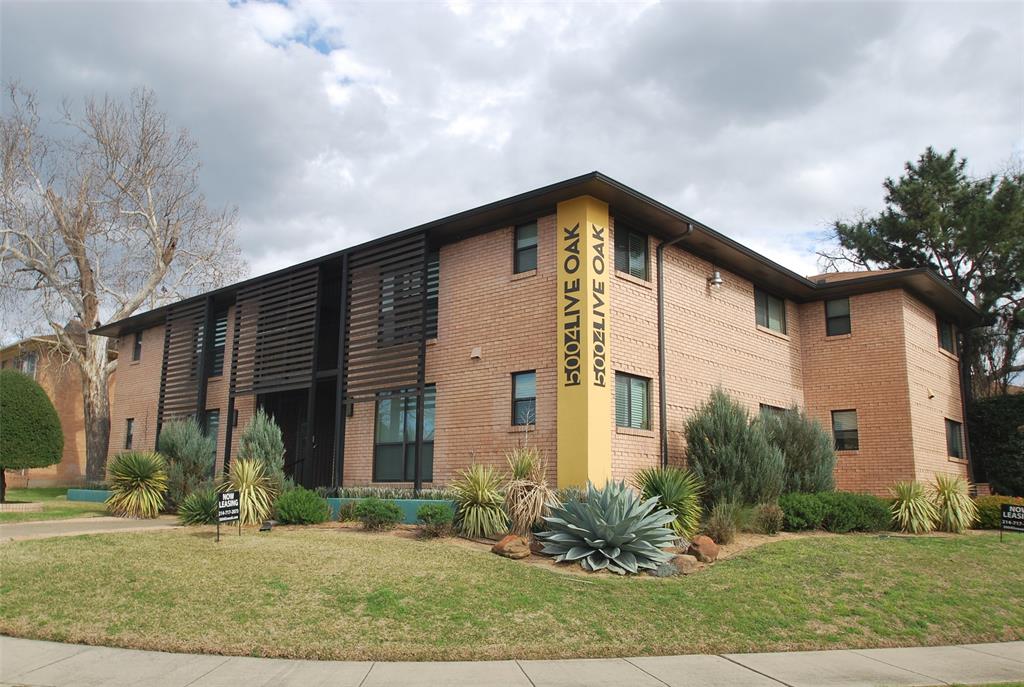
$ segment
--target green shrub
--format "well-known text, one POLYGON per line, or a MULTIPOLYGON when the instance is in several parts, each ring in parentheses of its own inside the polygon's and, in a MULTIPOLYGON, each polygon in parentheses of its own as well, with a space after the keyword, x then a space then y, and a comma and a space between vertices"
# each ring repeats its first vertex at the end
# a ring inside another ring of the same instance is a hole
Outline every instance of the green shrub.
POLYGON ((424 537, 435 537, 446 536, 451 532, 454 515, 454 511, 450 505, 438 503, 429 503, 421 505, 417 510, 417 519, 421 526, 421 532, 424 537))
POLYGON ((106 502, 108 509, 113 515, 130 518, 156 518, 163 504, 167 485, 166 463, 160 454, 149 452, 125 452, 114 456, 109 469, 109 480, 111 493, 106 502))
POLYGON ((994 496, 985 496, 981 497, 977 497, 974 501, 977 511, 977 528, 983 529, 997 530, 1001 528, 1001 508, 1002 504, 1024 505, 1024 498, 1020 497, 994 496))
POLYGON ((972 460, 983 472, 993 491, 998 494, 1014 496, 1024 496, 1024 394, 1012 394, 977 400, 971 403, 967 413, 968 431, 972 460))
POLYGON ((675 467, 641 469, 634 475, 633 482, 644 499, 659 498, 661 504, 675 513, 675 518, 671 525, 677 536, 687 539, 693 538, 699 528, 702 511, 700 498, 703 488, 701 481, 692 471, 675 467))
POLYGON ((268 519, 273 510, 274 499, 277 495, 276 487, 267 476, 266 466, 260 459, 238 459, 231 463, 229 472, 221 480, 221 491, 239 491, 239 516, 242 524, 256 524, 268 519))
POLYGON ((791 493, 780 496, 779 505, 783 512, 783 528, 788 531, 798 531, 820 529, 825 517, 825 506, 819 494, 791 493))
POLYGON ((894 523, 900 531, 916 534, 930 533, 936 526, 938 519, 938 513, 923 485, 915 481, 897 482, 891 489, 894 499, 891 509, 894 523))
POLYGON ((2 423, 0 434, 0 502, 4 502, 6 495, 6 482, 4 470, 10 470, 46 467, 60 462, 64 444, 64 437, 58 414, 46 393, 36 381, 22 372, 11 369, 2 369, 0 373, 0 416, 2 423))
POLYGON ((962 533, 971 527, 977 518, 977 508, 968 493, 969 489, 967 482, 962 477, 940 473, 935 475, 935 481, 932 487, 932 500, 937 513, 937 527, 942 531, 956 533, 962 533))
POLYGON ((183 419, 171 420, 162 425, 158 440, 158 450, 167 460, 168 486, 167 496, 171 505, 181 504, 188 495, 208 481, 213 476, 215 445, 215 440, 211 437, 206 436, 194 418, 190 417, 183 419))
POLYGON ((752 519, 752 526, 754 531, 761 534, 773 535, 778 533, 783 527, 784 516, 782 508, 776 504, 760 504, 754 508, 752 519))
POLYGON ((389 530, 403 520, 403 513, 401 509, 394 501, 381 499, 374 497, 369 497, 358 502, 355 509, 356 518, 360 521, 366 530, 389 530))
POLYGON ((447 500, 452 500, 454 495, 453 491, 447 488, 437 489, 421 489, 418 493, 410 488, 384 487, 374 486, 362 486, 360 487, 341 487, 333 490, 336 497, 341 498, 352 498, 361 499, 371 497, 376 497, 382 499, 400 500, 405 499, 447 500))
POLYGON ((358 504, 358 501, 349 501, 351 502, 342 503, 339 508, 338 517, 338 522, 349 522, 357 520, 356 512, 356 508, 358 504))
POLYGON ((720 389, 716 389, 708 400, 690 417, 685 426, 688 456, 688 464, 704 485, 704 502, 709 507, 721 501, 751 504, 775 502, 783 490, 784 459, 781 451, 769 442, 764 424, 757 420, 751 422, 747 411, 720 389))
POLYGON ((194 490, 183 499, 178 508, 178 515, 182 525, 198 525, 215 524, 217 516, 218 492, 211 486, 202 486, 194 490))
POLYGON ((668 526, 676 517, 670 509, 658 509, 658 498, 643 500, 623 482, 610 481, 601 491, 589 483, 586 503, 573 502, 552 508, 552 515, 544 517, 549 530, 538 533, 537 537, 544 542, 543 553, 554 556, 556 562, 579 561, 584 570, 593 571, 607 569, 618 574, 637 573, 642 569, 655 570, 659 564, 670 560, 673 555, 662 550, 676 540, 676 534, 668 526))
POLYGON ((506 530, 509 523, 508 516, 503 508, 504 498, 501 489, 501 477, 492 467, 474 464, 460 474, 452 486, 456 507, 455 526, 465 536, 473 538, 489 537, 506 530))
POLYGON ((764 414, 761 418, 769 441, 782 452, 784 459, 784 493, 801 492, 812 493, 834 490, 834 471, 836 460, 833 439, 817 421, 809 417, 802 411, 795 407, 785 412, 764 414))
POLYGON ((275 504, 276 520, 284 524, 302 525, 319 524, 327 521, 330 515, 330 509, 326 500, 313 491, 298 487, 286 491, 279 496, 275 504))
POLYGON ((737 532, 740 528, 744 519, 743 506, 737 503, 726 501, 718 501, 708 515, 703 526, 703 533, 719 544, 730 544, 735 538, 737 532))
POLYGON ((264 465, 266 477, 274 493, 279 494, 285 490, 284 459, 285 450, 281 430, 272 417, 259 408, 249 423, 242 432, 239 439, 238 458, 246 460, 258 460, 264 465))
POLYGON ((822 526, 827 532, 842 533, 855 531, 864 532, 888 531, 891 527, 892 518, 887 501, 869 494, 861 494, 846 492, 823 492, 818 495, 822 500, 825 510, 822 526))

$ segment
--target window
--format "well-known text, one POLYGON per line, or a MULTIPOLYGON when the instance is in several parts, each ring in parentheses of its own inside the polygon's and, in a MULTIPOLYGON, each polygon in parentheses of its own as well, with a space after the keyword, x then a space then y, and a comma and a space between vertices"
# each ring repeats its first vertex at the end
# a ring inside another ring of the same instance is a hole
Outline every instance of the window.
POLYGON ((205 423, 206 427, 206 436, 213 440, 213 460, 216 461, 219 428, 219 409, 215 409, 206 411, 205 423))
POLYGON ((128 418, 126 421, 126 427, 124 445, 124 449, 128 450, 132 449, 133 440, 134 422, 134 418, 128 418))
POLYGON ((517 426, 536 424, 536 386, 535 371, 513 373, 512 378, 512 424, 517 426))
MULTIPOLYGON (((415 482, 416 422, 417 399, 412 391, 397 392, 381 397, 376 405, 375 440, 373 478, 374 482, 415 482)), ((425 390, 424 401, 423 448, 420 463, 422 481, 432 482, 432 471, 436 396, 435 385, 428 385, 425 390)))
POLYGON ((945 419, 947 454, 950 458, 960 459, 964 459, 962 433, 962 427, 961 423, 949 419, 945 419))
POLYGON ((132 354, 132 361, 140 361, 142 353, 143 335, 142 330, 134 333, 134 340, 132 354))
POLYGON ((648 240, 647 235, 622 227, 616 229, 614 233, 615 241, 615 269, 640 279, 648 280, 648 240))
POLYGON ((826 332, 827 336, 837 336, 851 333, 850 304, 848 297, 840 299, 828 300, 825 302, 826 324, 826 332))
POLYGON ((379 300, 378 345, 387 346, 418 341, 420 333, 419 320, 422 304, 422 269, 411 269, 403 272, 391 272, 382 275, 379 283, 380 289, 379 300))
POLYGON ((38 354, 34 352, 28 352, 19 355, 15 362, 15 368, 30 377, 35 378, 36 374, 38 358, 38 354))
POLYGON ((756 321, 758 325, 783 334, 786 334, 786 318, 785 301, 769 294, 759 289, 755 288, 756 321))
POLYGON ((210 372, 210 376, 219 376, 223 374, 223 369, 225 357, 225 351, 227 327, 227 312, 225 311, 217 315, 214 326, 213 339, 213 346, 210 372))
POLYGON ((518 274, 531 271, 537 269, 538 247, 538 225, 534 222, 517 226, 515 230, 515 243, 514 272, 518 274))
POLYGON ((759 409, 760 414, 765 415, 780 415, 788 412, 788 409, 780 407, 767 404, 761 403, 759 409))
POLYGON ((952 354, 957 355, 957 350, 954 324, 937 318, 938 338, 939 346, 944 350, 952 354))
POLYGON ((649 379, 622 373, 615 373, 615 407, 616 425, 619 427, 637 429, 650 429, 649 406, 649 379))
POLYGON ((854 451, 859 449, 858 427, 857 410, 837 410, 831 412, 832 418, 832 423, 835 447, 836 450, 844 451, 842 450, 854 451))

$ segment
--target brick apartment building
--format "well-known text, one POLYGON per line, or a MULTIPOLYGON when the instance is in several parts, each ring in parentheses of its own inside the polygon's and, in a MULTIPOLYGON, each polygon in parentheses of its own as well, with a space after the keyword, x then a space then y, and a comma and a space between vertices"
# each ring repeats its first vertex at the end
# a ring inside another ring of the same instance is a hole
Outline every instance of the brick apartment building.
POLYGON ((839 488, 883 493, 896 479, 929 479, 937 471, 969 475, 956 332, 978 323, 978 312, 936 274, 922 269, 823 275, 806 279, 672 209, 596 172, 493 203, 101 327, 95 333, 119 338, 119 391, 112 410, 111 454, 127 448, 153 448, 162 421, 194 413, 217 438, 218 466, 237 454, 239 433, 259 405, 275 416, 286 438, 286 469, 303 485, 443 485, 474 461, 504 465, 503 452, 525 439, 542 449, 558 485, 626 478, 640 467, 684 462, 683 421, 719 385, 756 413, 799 405, 835 435, 839 488))

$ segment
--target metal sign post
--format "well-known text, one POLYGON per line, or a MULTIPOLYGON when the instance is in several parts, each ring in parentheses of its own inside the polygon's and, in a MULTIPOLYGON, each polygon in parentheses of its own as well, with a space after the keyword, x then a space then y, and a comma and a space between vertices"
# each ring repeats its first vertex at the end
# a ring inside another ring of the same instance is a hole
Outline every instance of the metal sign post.
POLYGON ((219 543, 220 535, 220 524, 223 522, 229 522, 238 521, 239 536, 241 532, 239 500, 239 491, 219 492, 217 506, 217 531, 216 542, 219 543))

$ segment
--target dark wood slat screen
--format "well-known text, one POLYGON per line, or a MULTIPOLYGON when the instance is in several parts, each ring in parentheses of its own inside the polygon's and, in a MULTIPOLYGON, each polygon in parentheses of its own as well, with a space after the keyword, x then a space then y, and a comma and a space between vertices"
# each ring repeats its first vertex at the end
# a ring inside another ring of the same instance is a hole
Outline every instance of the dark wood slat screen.
POLYGON ((232 396, 255 393, 264 393, 310 387, 313 369, 319 268, 315 265, 299 269, 266 281, 262 281, 242 289, 238 294, 236 302, 231 362, 230 391, 232 396))
POLYGON ((200 376, 200 359, 206 302, 202 300, 192 303, 172 306, 168 313, 165 326, 165 335, 157 418, 158 427, 166 420, 195 414, 200 376))
POLYGON ((350 402, 372 399, 380 392, 404 390, 415 394, 423 361, 421 342, 432 324, 424 315, 424 308, 428 306, 427 282, 424 272, 427 260, 425 235, 419 234, 352 253, 349 261, 347 319, 345 347, 346 401, 350 402))

